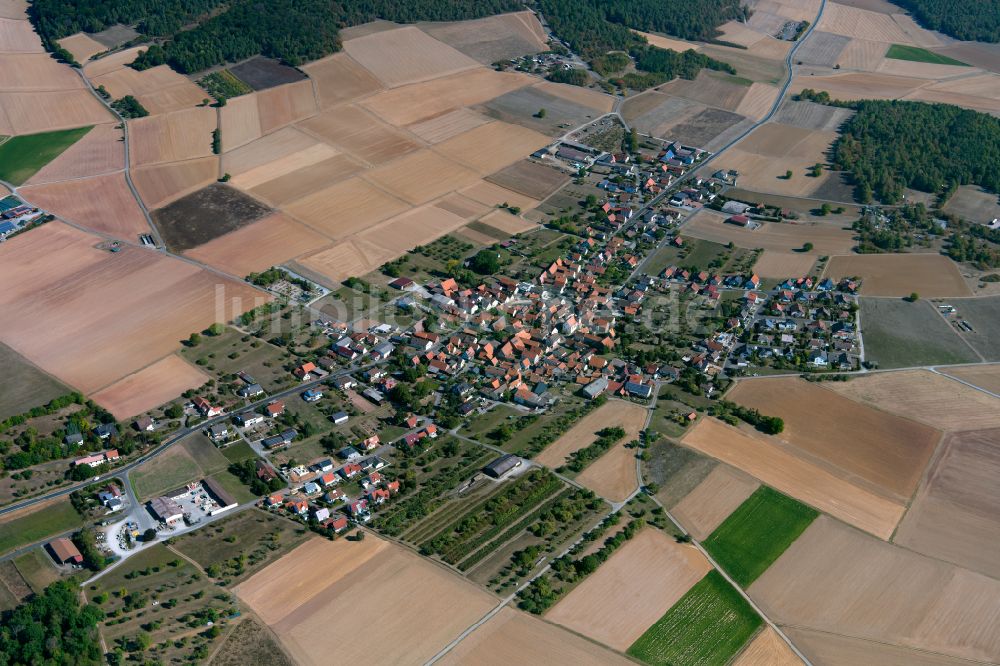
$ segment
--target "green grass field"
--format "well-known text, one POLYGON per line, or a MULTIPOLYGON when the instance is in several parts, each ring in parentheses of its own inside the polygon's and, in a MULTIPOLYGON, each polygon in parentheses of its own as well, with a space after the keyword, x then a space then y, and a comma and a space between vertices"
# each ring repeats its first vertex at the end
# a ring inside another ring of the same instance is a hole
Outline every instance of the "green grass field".
POLYGON ((885 57, 894 59, 935 64, 962 66, 969 66, 968 64, 943 55, 937 54, 919 47, 899 44, 892 44, 888 50, 885 57))
POLYGON ((31 513, 0 524, 0 555, 15 549, 80 527, 82 523, 81 517, 73 508, 68 499, 61 499, 31 513))
POLYGON ((203 471, 183 446, 174 446, 156 458, 143 464, 132 473, 131 479, 135 492, 141 500, 149 499, 203 477, 203 471))
POLYGON ((713 570, 694 586, 628 649, 628 654, 648 664, 678 666, 716 664, 725 664, 735 655, 762 624, 762 620, 719 572, 713 570))
POLYGON ((766 486, 761 486, 722 523, 702 544, 714 558, 742 587, 747 587, 763 573, 799 536, 818 515, 817 511, 766 486))
POLYGON ((90 131, 93 125, 69 130, 62 130, 14 137, 0 144, 0 180, 20 186, 44 166, 54 159, 90 131))
POLYGON ((258 457, 256 453, 246 441, 240 441, 237 443, 233 444, 222 450, 222 454, 229 462, 234 463, 258 457))

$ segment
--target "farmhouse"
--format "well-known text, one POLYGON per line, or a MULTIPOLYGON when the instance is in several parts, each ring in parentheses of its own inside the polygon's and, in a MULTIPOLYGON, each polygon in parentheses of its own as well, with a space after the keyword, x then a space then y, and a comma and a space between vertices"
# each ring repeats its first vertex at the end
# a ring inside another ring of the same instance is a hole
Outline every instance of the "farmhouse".
POLYGON ((192 402, 195 408, 206 418, 211 418, 223 414, 223 408, 214 406, 207 400, 200 396, 193 398, 192 402))
POLYGON ((79 565, 83 563, 83 557, 73 542, 66 538, 58 538, 48 543, 46 547, 57 564, 64 564, 79 565))
POLYGON ((141 432, 151 432, 155 430, 155 422, 150 416, 144 416, 135 420, 134 427, 141 432))

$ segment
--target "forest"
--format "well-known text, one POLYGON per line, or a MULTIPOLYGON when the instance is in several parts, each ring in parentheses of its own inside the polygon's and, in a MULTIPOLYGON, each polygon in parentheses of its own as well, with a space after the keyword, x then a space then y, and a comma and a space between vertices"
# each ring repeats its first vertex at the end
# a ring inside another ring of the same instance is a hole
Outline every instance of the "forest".
POLYGON ((0 664, 72 664, 81 666, 104 664, 96 627, 105 614, 95 605, 80 606, 79 588, 73 581, 58 581, 13 610, 4 613, 0 619, 0 664))
POLYGON ((932 193, 950 192, 958 185, 975 184, 993 192, 1000 192, 1000 118, 950 105, 894 100, 864 100, 845 105, 857 111, 841 128, 840 136, 833 145, 834 166, 851 174, 859 200, 866 203, 876 199, 886 204, 901 202, 906 187, 932 193))
POLYGON ((1000 3, 977 0, 894 0, 895 3, 910 11, 921 25, 929 29, 938 31, 959 39, 994 43, 1000 41, 1000 3))
POLYGON ((386 0, 345 0, 338 4, 325 0, 164 0, 38 0, 30 5, 29 14, 47 46, 53 49, 55 40, 79 31, 96 32, 116 23, 135 24, 144 35, 165 39, 162 50, 150 49, 138 62, 139 69, 165 62, 180 72, 193 73, 224 62, 234 62, 258 54, 275 58, 293 66, 328 55, 340 49, 339 28, 380 18, 405 23, 419 21, 465 20, 523 8, 517 0, 423 0, 419 2, 397 3, 386 0), (227 7, 222 13, 212 14, 220 6, 227 7))

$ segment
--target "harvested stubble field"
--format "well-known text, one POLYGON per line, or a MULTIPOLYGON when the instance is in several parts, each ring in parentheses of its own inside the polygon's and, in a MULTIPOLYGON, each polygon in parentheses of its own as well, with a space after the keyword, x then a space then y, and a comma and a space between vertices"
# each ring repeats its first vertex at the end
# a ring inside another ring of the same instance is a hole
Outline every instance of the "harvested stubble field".
POLYGON ((285 206, 285 212, 328 237, 337 239, 346 237, 408 209, 407 204, 360 178, 354 177, 328 187, 285 206))
POLYGON ((188 195, 153 213, 153 218, 167 246, 175 251, 188 250, 227 233, 236 230, 262 218, 271 212, 269 208, 237 190, 222 183, 215 183, 188 195))
POLYGON ((825 632, 786 627, 784 631, 799 649, 815 663, 827 664, 831 666, 855 666, 862 663, 876 663, 882 666, 969 666, 973 662, 963 659, 947 657, 943 655, 885 644, 880 642, 830 634, 825 632))
POLYGON ((732 586, 716 571, 712 570, 692 588, 659 620, 628 649, 630 655, 650 664, 672 664, 678 666, 693 666, 697 664, 723 664, 728 662, 756 632, 762 620, 732 586))
POLYGON ((122 131, 113 124, 105 123, 94 127, 75 143, 67 148, 57 157, 37 171, 26 183, 30 185, 40 184, 100 175, 124 169, 124 152, 122 131))
POLYGON ((364 247, 367 257, 378 264, 404 254, 414 247, 428 243, 465 225, 466 221, 462 218, 432 206, 421 206, 401 214, 359 234, 355 240, 364 247))
POLYGON ((0 90, 8 92, 19 91, 41 91, 85 89, 85 84, 69 67, 60 64, 47 54, 31 53, 0 53, 0 90))
POLYGON ((819 465, 802 458, 775 441, 724 424, 714 419, 704 418, 682 439, 685 445, 744 471, 780 491, 883 539, 888 539, 906 509, 902 503, 892 501, 867 489, 836 476, 819 465))
POLYGON ((495 98, 482 105, 479 110, 496 119, 526 127, 553 137, 563 134, 567 126, 575 127, 597 117, 602 114, 592 108, 578 103, 573 100, 554 95, 537 86, 531 86, 518 89, 495 98), (544 118, 538 116, 539 109, 546 109, 544 118))
POLYGON ((484 65, 488 66, 495 62, 512 59, 545 51, 548 47, 545 32, 534 13, 527 11, 487 17, 469 21, 422 24, 420 27, 432 37, 454 48, 484 65))
MULTIPOLYGON (((861 377, 857 377, 847 382, 832 382, 828 384, 830 388, 852 399, 907 418, 923 422, 945 431, 977 430, 1000 427, 1000 399, 991 396, 941 375, 925 370, 877 373, 861 377)), ((944 371, 952 375, 956 369, 949 368, 944 371)))
POLYGON ((745 588, 755 580, 794 542, 819 514, 815 509, 806 506, 766 486, 761 486, 745 501, 704 541, 703 545, 717 564, 727 571, 738 584, 745 588))
POLYGON ((253 95, 256 99, 258 104, 258 114, 261 130, 265 134, 313 115, 318 111, 311 81, 304 80, 299 82, 286 84, 276 88, 272 88, 258 92, 253 95))
POLYGON ((326 244, 329 239, 281 213, 275 213, 258 221, 216 238, 186 252, 186 256, 236 276, 241 277, 281 264, 295 257, 326 244))
POLYGON ((778 416, 784 420, 785 428, 778 437, 792 449, 804 452, 806 457, 821 461, 830 469, 838 470, 844 478, 862 479, 879 491, 902 502, 912 495, 941 436, 940 431, 919 423, 872 408, 826 389, 822 385, 797 378, 758 378, 741 381, 727 395, 727 399, 758 410, 764 414, 778 416))
POLYGON ((420 205, 454 190, 473 184, 479 180, 479 176, 472 171, 430 149, 423 149, 400 158, 378 168, 364 172, 362 177, 377 186, 412 205, 420 205))
POLYGON ((972 295, 956 264, 945 255, 926 253, 916 254, 881 254, 838 256, 831 257, 825 272, 826 276, 838 280, 844 277, 860 277, 863 281, 860 293, 866 296, 903 297, 915 292, 923 298, 962 296, 972 295))
POLYGON ((142 47, 134 47, 119 51, 100 58, 88 63, 83 67, 83 71, 87 78, 91 80, 95 78, 124 67, 135 60, 142 47))
POLYGON ((303 69, 316 86, 318 100, 321 107, 325 109, 337 104, 356 100, 370 95, 383 89, 381 84, 374 75, 344 53, 337 53, 326 58, 304 65, 303 69))
POLYGON ((233 185, 245 190, 250 190, 299 170, 305 169, 338 155, 338 150, 324 143, 316 143, 308 147, 286 155, 280 156, 266 163, 239 174, 231 180, 233 185))
POLYGON ((774 622, 922 650, 930 653, 994 663, 1000 656, 1000 582, 883 542, 822 515, 748 591, 774 622))
POLYGON ((813 243, 814 248, 811 253, 801 253, 807 256, 829 254, 848 251, 854 246, 853 233, 836 223, 774 223, 762 222, 760 228, 752 231, 725 222, 728 216, 710 210, 702 210, 692 216, 682 230, 682 235, 688 235, 705 240, 725 244, 731 241, 738 246, 753 249, 760 248, 787 253, 801 249, 806 242, 813 243))
MULTIPOLYGON (((832 98, 842 100, 873 99, 897 99, 905 97, 928 82, 924 79, 897 76, 886 74, 862 72, 849 72, 822 76, 796 76, 789 89, 789 93, 796 94, 807 88, 829 92, 832 98)), ((844 54, 849 51, 850 45, 844 54)))
POLYGON ((185 161, 160 164, 134 169, 131 173, 134 184, 144 202, 149 209, 159 208, 212 183, 218 179, 219 169, 219 158, 214 156, 185 161))
POLYGON ((58 44, 70 52, 78 63, 85 64, 93 55, 104 51, 108 48, 85 33, 80 32, 68 37, 58 40, 58 44))
POLYGON ((218 109, 219 118, 218 123, 221 136, 221 145, 223 152, 227 153, 248 143, 262 136, 258 106, 255 95, 244 95, 227 101, 226 105, 218 109))
POLYGON ((796 51, 796 61, 806 65, 822 67, 832 67, 839 62, 838 58, 847 45, 851 40, 846 36, 815 30, 803 46, 796 51))
MULTIPOLYGON (((234 177, 268 165, 274 162, 312 148, 321 142, 315 138, 296 128, 285 128, 232 150, 227 149, 222 158, 222 170, 234 177)), ((234 106, 237 100, 248 99, 242 96, 226 107, 234 106)), ((224 127, 222 131, 224 138, 228 131, 224 127)))
POLYGON ((0 246, 0 279, 9 286, 0 297, 0 308, 20 315, 0 321, 0 339, 50 373, 86 393, 94 392, 172 353, 191 332, 203 330, 213 322, 229 320, 270 298, 242 282, 228 281, 180 260, 126 245, 117 254, 94 248, 100 239, 58 222, 51 222, 0 246), (30 270, 34 278, 28 282, 18 278, 30 270), (114 320, 115 327, 102 324, 114 320), (217 300, 220 290, 225 298, 217 300))
POLYGON ((43 372, 4 344, 0 342, 0 367, 4 368, 5 380, 0 386, 0 420, 25 412, 33 407, 46 404, 50 400, 68 393, 69 389, 54 378, 43 372))
POLYGON ((176 72, 167 65, 162 65, 139 72, 129 67, 123 67, 93 78, 91 82, 94 87, 103 86, 114 100, 130 95, 134 96, 151 114, 159 114, 197 106, 206 96, 206 92, 189 79, 176 72))
POLYGON ((622 400, 610 400, 605 404, 591 412, 575 423, 573 427, 534 458, 535 462, 555 469, 565 464, 568 457, 574 452, 590 445, 596 440, 598 431, 610 427, 622 427, 627 433, 622 439, 622 443, 637 439, 645 423, 647 410, 640 405, 622 400))
POLYGON ((979 365, 959 367, 943 368, 940 371, 947 375, 958 379, 995 394, 1000 395, 1000 365, 991 364, 989 365, 979 365))
POLYGON ((1000 360, 1000 331, 995 323, 1000 320, 1000 297, 994 296, 958 300, 953 301, 958 313, 950 318, 964 320, 973 327, 973 332, 961 331, 960 335, 965 340, 987 361, 995 361, 1000 360))
POLYGON ((380 165, 419 149, 421 145, 412 139, 407 133, 387 124, 360 106, 349 105, 325 112, 298 124, 300 128, 350 153, 357 159, 372 165, 380 165))
POLYGON ((549 138, 532 130, 501 122, 494 122, 468 131, 436 145, 434 150, 448 158, 464 164, 484 176, 491 174, 527 156, 550 142, 549 138))
POLYGON ((988 192, 977 186, 965 185, 959 187, 949 199, 944 208, 945 211, 962 217, 969 220, 986 224, 1000 216, 1000 200, 996 194, 988 192))
POLYGON ((336 289, 342 281, 348 278, 367 274, 384 262, 378 260, 378 252, 373 253, 367 248, 363 248, 354 241, 346 240, 314 253, 299 257, 292 265, 293 270, 331 289, 336 289))
POLYGON ((7 121, 0 126, 2 133, 8 135, 32 134, 36 133, 106 123, 115 119, 113 115, 88 90, 71 90, 11 92, 0 92, 0 109, 7 121))
POLYGON ((735 112, 751 88, 728 77, 717 76, 705 70, 700 72, 696 80, 676 79, 657 88, 658 91, 672 97, 679 97, 716 108, 735 112))
POLYGON ((631 645, 711 570, 711 566, 702 554, 693 546, 677 543, 672 537, 651 526, 639 532, 611 555, 609 559, 546 613, 546 619, 621 651, 626 650, 631 645))
POLYGON ((189 389, 199 388, 210 378, 199 369, 185 362, 177 355, 171 355, 95 393, 91 397, 95 402, 109 411, 119 420, 124 420, 147 411, 176 398, 189 389))
POLYGON ((737 656, 731 666, 801 666, 802 662, 792 651, 788 645, 771 627, 765 627, 737 656))
POLYGON ((406 129, 430 144, 435 144, 477 127, 491 121, 487 116, 467 108, 463 107, 411 125, 406 129))
POLYGON ((446 665, 475 664, 483 666, 507 666, 511 664, 537 664, 570 663, 582 666, 621 665, 632 664, 629 660, 596 644, 544 621, 510 608, 505 608, 465 638, 441 659, 440 663, 446 665))
POLYGON ((136 200, 127 185, 123 173, 117 172, 94 177, 25 187, 19 189, 19 194, 30 203, 78 225, 120 238, 132 240, 139 234, 149 232, 149 227, 136 200))
POLYGON ((1000 553, 994 546, 1000 542, 1000 485, 996 481, 1000 472, 1000 455, 995 444, 1000 439, 1000 430, 981 430, 950 435, 945 441, 922 486, 894 537, 894 542, 926 555, 947 561, 968 569, 996 577, 1000 574, 1000 553))
POLYGON ((303 198, 328 186, 360 173, 365 166, 347 154, 339 154, 310 166, 301 168, 263 183, 251 189, 250 194, 274 206, 281 206, 303 198))
POLYGON ((263 56, 256 56, 230 68, 231 72, 239 79, 255 90, 263 90, 302 80, 305 76, 295 68, 263 56))
POLYGON ((200 157, 208 157, 212 155, 212 132, 217 128, 216 111, 211 108, 195 108, 128 121, 130 125, 130 146, 132 162, 134 166, 186 160, 200 157))
POLYGON ((507 210, 496 210, 480 218, 479 222, 499 231, 501 233, 509 236, 521 233, 537 228, 536 224, 528 221, 521 217, 514 215, 507 210))
POLYGON ((772 278, 781 279, 791 277, 801 277, 809 275, 816 262, 816 255, 797 252, 782 252, 770 250, 765 250, 753 266, 753 271, 762 278, 772 278))
POLYGON ((477 202, 492 208, 499 206, 506 203, 510 206, 518 207, 524 210, 530 210, 539 204, 538 200, 517 193, 484 180, 460 191, 462 195, 477 202))
POLYGON ((346 53, 364 67, 370 71, 386 86, 391 88, 423 81, 482 66, 479 63, 451 47, 431 37, 416 27, 408 26, 346 40, 343 46, 346 53))
POLYGON ((817 30, 846 36, 852 38, 871 40, 889 44, 893 43, 906 44, 912 43, 912 39, 890 15, 859 8, 846 6, 836 3, 828 3, 821 19, 817 26, 817 30))
POLYGON ((44 52, 40 39, 22 11, 16 19, 0 18, 0 50, 5 52, 40 53, 44 52))
POLYGON ((454 75, 379 93, 365 100, 362 104, 383 119, 396 126, 405 126, 440 115, 446 112, 483 103, 533 83, 536 79, 526 74, 514 72, 497 72, 491 69, 479 68, 454 75))
POLYGON ((543 200, 570 181, 570 177, 564 172, 558 169, 527 160, 522 160, 488 177, 487 180, 507 189, 517 192, 538 200, 543 200))
POLYGON ((791 99, 786 99, 775 116, 773 121, 777 124, 821 132, 834 132, 853 114, 852 110, 822 105, 806 101, 795 101, 791 99))
POLYGON ((237 593, 275 632, 298 664, 326 664, 333 653, 346 662, 369 659, 374 641, 379 644, 379 659, 389 662, 426 661, 497 604, 493 598, 462 579, 400 547, 369 534, 362 542, 312 539, 237 587, 237 593), (405 590, 409 603, 400 603, 400 590, 405 590), (351 636, 352 640, 344 642, 343 636, 351 636))
POLYGON ((673 508, 672 513, 682 526, 698 540, 702 540, 707 537, 760 486, 759 482, 745 474, 727 466, 719 465, 714 467, 704 479, 673 508))
POLYGON ((694 114, 682 119, 675 118, 653 129, 652 135, 679 141, 685 145, 698 146, 710 150, 713 144, 718 142, 720 138, 732 134, 737 128, 742 129, 749 121, 743 116, 726 110, 694 105, 690 110, 694 114))
POLYGON ((899 299, 861 298, 860 318, 866 350, 866 359, 877 363, 882 369, 975 362, 980 360, 949 323, 945 321, 930 302, 921 300, 913 303, 899 299))
POLYGON ((622 502, 638 487, 638 481, 636 475, 636 449, 625 448, 625 443, 630 440, 626 439, 614 446, 576 477, 576 481, 594 492, 600 496, 613 502, 622 502))

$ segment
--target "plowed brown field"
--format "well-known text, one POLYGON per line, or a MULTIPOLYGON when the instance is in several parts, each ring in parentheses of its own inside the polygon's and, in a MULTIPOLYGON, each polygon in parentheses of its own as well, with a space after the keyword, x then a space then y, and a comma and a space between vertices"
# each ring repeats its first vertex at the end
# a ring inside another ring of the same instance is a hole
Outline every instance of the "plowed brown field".
POLYGON ((131 173, 134 184, 148 209, 152 209, 162 207, 183 196, 201 188, 217 180, 219 176, 219 158, 214 156, 185 161, 161 164, 134 169, 131 173))
POLYGON ((242 277, 285 262, 297 256, 322 247, 330 241, 324 236, 280 213, 276 213, 263 219, 212 240, 186 252, 187 256, 236 276, 242 277))
POLYGON ((921 254, 892 254, 836 256, 830 259, 824 275, 838 280, 844 277, 859 277, 863 280, 860 293, 869 296, 885 296, 904 297, 916 292, 922 297, 972 296, 972 292, 962 277, 956 264, 945 255, 925 253, 921 254))
POLYGON ((105 175, 20 188, 19 193, 28 201, 69 221, 94 230, 132 241, 137 240, 137 234, 149 232, 149 227, 134 197, 126 184, 123 173, 113 173, 105 175))
POLYGON ((892 501, 832 474, 827 470, 788 451, 777 443, 726 425, 711 418, 701 420, 682 440, 685 445, 744 471, 780 491, 830 514, 850 524, 887 540, 902 516, 905 508, 902 503, 892 501))
POLYGON ((912 495, 941 436, 941 432, 922 424, 870 408, 811 382, 796 378, 759 378, 741 381, 727 395, 726 399, 784 419, 785 429, 777 437, 793 448, 825 463, 828 468, 840 470, 846 478, 856 477, 868 481, 873 487, 902 502, 912 495))
POLYGON ((95 248, 101 239, 58 222, 52 222, 0 245, 0 278, 7 287, 0 295, 0 308, 7 312, 17 312, 19 316, 0 318, 0 339, 40 367, 87 394, 96 391, 165 357, 179 348, 179 341, 217 321, 228 321, 243 311, 267 301, 267 296, 245 284, 227 280, 173 257, 126 245, 117 254, 95 248), (33 279, 24 281, 23 275, 30 270, 33 279))
POLYGON ((124 420, 145 412, 176 398, 186 391, 200 387, 209 380, 208 376, 176 355, 170 355, 137 372, 130 375, 90 396, 94 401, 109 411, 119 420, 124 420))
POLYGON ((370 659, 373 643, 378 643, 379 659, 388 663, 425 662, 495 605, 494 598, 462 579, 400 547, 369 534, 363 542, 340 540, 333 542, 314 538, 237 587, 237 593, 274 631, 299 664, 328 664, 331 653, 348 662, 370 659), (400 590, 405 590, 410 603, 399 603, 400 590), (343 636, 353 637, 345 643, 343 636))
POLYGON ((874 539, 821 515, 749 589, 750 594, 775 622, 917 649, 948 656, 991 662, 1000 660, 1000 582, 874 539))

